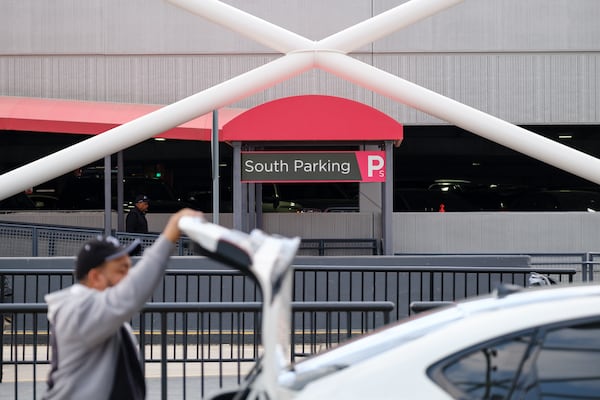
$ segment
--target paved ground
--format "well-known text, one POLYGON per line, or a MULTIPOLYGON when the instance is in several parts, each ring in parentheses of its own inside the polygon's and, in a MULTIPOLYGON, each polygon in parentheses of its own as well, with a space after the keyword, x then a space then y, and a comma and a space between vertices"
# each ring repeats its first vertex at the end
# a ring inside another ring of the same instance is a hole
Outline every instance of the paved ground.
MULTIPOLYGON (((184 395, 184 389, 180 380, 172 379, 168 379, 167 399, 182 399, 193 400, 206 399, 211 393, 215 393, 219 388, 218 378, 214 377, 210 377, 205 379, 204 385, 205 397, 201 395, 201 386, 199 378, 188 378, 185 390, 185 398, 184 395)), ((20 399, 27 400, 41 399, 44 392, 45 382, 36 382, 35 388, 31 381, 26 383, 20 383, 17 392, 15 392, 15 387, 13 382, 6 382, 0 383, 0 400, 16 400, 20 399)), ((147 385, 148 393, 147 400, 161 400, 161 389, 159 379, 147 379, 147 385)), ((223 386, 230 388, 237 386, 236 377, 224 377, 223 386)))
MULTIPOLYGON (((175 399, 200 400, 207 397, 223 388, 234 388, 238 386, 238 371, 241 381, 253 365, 250 363, 243 364, 231 363, 191 363, 180 364, 169 363, 167 367, 167 396, 168 400, 175 399)), ((2 368, 2 381, 0 385, 0 400, 40 400, 44 392, 47 373, 50 367, 46 364, 39 364, 34 366, 30 364, 21 364, 16 367, 12 364, 4 364, 2 368)), ((146 363, 146 377, 148 392, 147 400, 160 400, 162 392, 161 381, 161 365, 157 363, 146 363)), ((29 361, 33 359, 33 346, 20 347, 19 360, 24 359, 29 361)), ((45 355, 45 347, 37 346, 38 354, 45 355)), ((4 359, 10 359, 10 355, 6 353, 7 346, 5 346, 4 359)), ((220 351, 216 345, 211 353, 220 351)), ((177 354, 181 349, 173 349, 177 354)))
MULTIPOLYGON (((219 376, 205 376, 203 383, 199 376, 187 375, 185 380, 180 376, 174 376, 167 379, 167 399, 177 399, 198 400, 209 397, 211 393, 215 393, 223 388, 234 388, 238 386, 237 380, 237 376, 225 375, 220 382, 219 376), (202 390, 204 393, 204 398, 202 395, 202 390)), ((33 379, 32 368, 27 371, 24 367, 19 367, 18 385, 15 385, 14 374, 14 366, 4 366, 3 371, 4 378, 2 383, 0 383, 0 400, 15 400, 19 399, 28 400, 34 400, 41 399, 45 388, 46 366, 41 366, 37 368, 37 376, 35 382, 33 379)), ((162 392, 160 378, 156 377, 147 377, 147 387, 148 393, 147 400, 160 400, 162 392)))

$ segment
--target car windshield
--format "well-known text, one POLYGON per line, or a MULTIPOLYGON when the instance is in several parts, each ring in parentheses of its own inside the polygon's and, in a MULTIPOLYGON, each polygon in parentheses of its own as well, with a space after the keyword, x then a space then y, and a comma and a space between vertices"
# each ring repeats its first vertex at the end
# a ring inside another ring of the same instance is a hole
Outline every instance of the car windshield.
POLYGON ((347 342, 340 346, 290 366, 279 377, 280 384, 292 390, 299 390, 309 383, 336 371, 347 367, 383 353, 391 349, 403 345, 445 325, 462 318, 463 314, 458 307, 450 307, 438 312, 421 314, 401 321, 395 324, 387 326, 368 335, 347 342))

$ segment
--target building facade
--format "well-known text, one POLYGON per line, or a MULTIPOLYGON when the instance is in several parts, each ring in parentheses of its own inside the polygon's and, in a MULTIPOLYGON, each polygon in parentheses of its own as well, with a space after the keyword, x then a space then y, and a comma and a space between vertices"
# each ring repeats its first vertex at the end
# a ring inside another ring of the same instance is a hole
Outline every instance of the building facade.
MULTIPOLYGON (((568 144, 596 156, 600 156, 600 1, 596 0, 468 0, 351 53, 352 57, 497 117, 557 140, 570 136, 568 144)), ((0 96, 14 96, 144 104, 168 104, 211 87, 282 56, 276 52, 181 9, 164 0, 106 0, 41 2, 32 0, 4 0, 0 20, 0 96)), ((233 103, 231 107, 250 108, 276 98, 304 94, 324 94, 347 98, 372 106, 406 126, 405 142, 395 152, 397 185, 443 178, 508 180, 512 183, 571 184, 571 177, 488 142, 436 118, 320 70, 312 70, 233 103)), ((225 2, 316 41, 405 2, 400 0, 335 0, 323 1, 290 0, 230 1, 225 2)), ((17 153, 5 151, 3 170, 18 165, 17 153)), ((198 179, 187 164, 176 167, 186 179, 198 179)), ((158 154, 153 145, 146 144, 152 154, 158 154)), ((182 159, 178 149, 171 158, 182 159)))

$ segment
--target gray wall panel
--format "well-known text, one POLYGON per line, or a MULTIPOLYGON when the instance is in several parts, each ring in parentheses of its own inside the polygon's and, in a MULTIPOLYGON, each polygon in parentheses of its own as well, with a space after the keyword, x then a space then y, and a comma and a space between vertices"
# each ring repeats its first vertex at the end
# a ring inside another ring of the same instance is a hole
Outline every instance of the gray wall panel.
MULTIPOLYGON (((176 7, 164 0, 59 0, 47 1, 25 0, 3 0, 0 16, 0 54, 96 54, 162 54, 271 52, 271 50, 176 7)), ((600 2, 593 0, 478 0, 465 2, 374 43, 374 52, 516 51, 597 51, 600 46, 600 2)), ((264 0, 250 2, 246 0, 229 0, 228 3, 314 40, 322 38, 402 3, 402 0, 329 0, 325 2, 313 0, 264 0)))
POLYGON ((550 212, 524 213, 460 213, 394 213, 394 253, 459 253, 546 252, 550 253, 569 252, 594 252, 600 250, 600 215, 596 213, 573 212, 567 213, 550 212))
MULTIPOLYGON (((319 40, 373 16, 372 0, 329 0, 325 1, 311 0, 263 0, 259 1, 237 0, 227 0, 225 2, 273 23, 313 40, 319 40)), ((401 3, 396 0, 396 4, 401 3)))
MULTIPOLYGON (((568 212, 523 212, 487 213, 483 212, 465 213, 393 213, 394 248, 394 253, 553 253, 600 252, 600 213, 568 212)), ((365 213, 327 213, 281 214, 265 214, 264 230, 271 233, 277 233, 287 236, 300 236, 304 238, 378 238, 380 234, 380 222, 377 214, 365 213)), ((103 224, 103 216, 101 212, 58 213, 50 212, 45 213, 18 212, 2 215, 1 221, 66 225, 101 228, 103 224)), ((150 214, 149 218, 150 230, 157 232, 163 229, 169 214, 150 214)), ((221 214, 221 224, 232 227, 232 214, 221 214)), ((116 225, 116 214, 112 214, 113 229, 116 225)), ((206 218, 212 219, 209 213, 206 218)))
MULTIPOLYGON (((395 54, 375 56, 375 66, 434 91, 501 118, 519 124, 560 124, 577 123, 581 124, 596 123, 600 120, 600 98, 598 94, 600 89, 600 53, 507 53, 481 54, 457 53, 440 55, 426 54, 395 54)), ((433 124, 441 122, 434 118, 410 109, 401 107, 385 100, 373 105, 407 124, 433 124)))
POLYGON ((111 16, 107 15, 102 1, 58 0, 53 1, 17 0, 6 0, 1 2, 0 23, 0 54, 51 54, 55 53, 64 54, 99 52, 104 46, 105 20, 111 16))
MULTIPOLYGON (((434 16, 376 42, 373 49, 377 52, 418 51, 432 52, 463 51, 487 52, 502 51, 587 51, 597 51, 600 47, 600 26, 597 22, 600 17, 600 1, 591 0, 467 0, 434 16)), ((395 0, 374 0, 375 13, 382 12, 402 2, 395 0)))
POLYGON ((346 213, 305 213, 301 214, 279 213, 264 214, 264 225, 263 229, 267 232, 280 234, 286 236, 299 236, 305 238, 371 238, 379 236, 380 232, 375 232, 374 215, 370 213, 352 213, 344 215, 346 213))
MULTIPOLYGON (((4 0, 0 17, 0 95, 161 104, 171 103, 266 63, 280 56, 255 43, 218 27, 162 0, 92 0, 88 1, 60 0, 45 2, 30 0, 4 0)), ((467 1, 378 42, 353 56, 394 74, 494 115, 518 124, 597 124, 600 120, 600 2, 596 0, 480 0, 467 1)), ((298 0, 263 0, 259 1, 229 0, 231 4, 311 38, 319 39, 403 2, 399 0, 332 0, 325 2, 298 0)), ((251 107, 280 97, 311 93, 341 96, 369 104, 408 125, 438 124, 442 121, 320 71, 310 71, 231 105, 238 107, 251 107)))
MULTIPOLYGON (((51 54, 56 53, 79 54, 164 54, 273 52, 272 50, 177 7, 164 0, 85 0, 57 0, 44 2, 32 0, 3 0, 0 16, 0 54, 51 54)), ((265 0, 258 2, 250 2, 243 0, 232 0, 227 3, 314 40, 320 39, 370 17, 372 12, 371 0, 330 0, 326 2, 299 0, 265 0)))
MULTIPOLYGON (((357 58, 398 76, 476 108, 517 124, 597 124, 600 120, 600 53, 533 53, 479 54, 456 53, 452 54, 413 54, 361 55, 357 58)), ((157 104, 168 104, 208 88, 273 60, 277 55, 256 54, 252 55, 191 55, 159 56, 137 55, 109 56, 0 56, 0 72, 5 79, 0 80, 0 95, 38 97, 157 104)), ((313 70, 278 84, 246 99, 242 99, 231 106, 249 108, 280 97, 304 94, 326 94, 345 97, 373 106, 405 124, 438 124, 442 121, 345 81, 329 73, 313 70)))

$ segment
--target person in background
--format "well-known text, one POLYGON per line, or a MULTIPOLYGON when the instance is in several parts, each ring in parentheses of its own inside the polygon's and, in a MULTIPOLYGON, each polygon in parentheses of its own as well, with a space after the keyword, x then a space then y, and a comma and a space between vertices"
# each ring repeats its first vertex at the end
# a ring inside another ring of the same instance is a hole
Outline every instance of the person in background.
POLYGON ((137 343, 128 322, 142 308, 162 279, 170 257, 181 234, 178 224, 182 216, 202 217, 202 213, 188 209, 183 209, 170 217, 162 233, 133 268, 130 255, 140 243, 137 239, 127 246, 122 246, 117 239, 111 236, 100 236, 85 243, 77 255, 74 272, 76 283, 68 288, 49 294, 45 297, 48 307, 48 318, 51 327, 50 342, 52 350, 51 367, 43 400, 60 399, 109 400, 120 399, 137 400, 146 398, 146 388, 137 343))
POLYGON ((134 207, 128 214, 126 218, 126 232, 137 233, 148 233, 148 223, 145 215, 149 207, 149 199, 146 195, 140 194, 135 199, 134 207))

